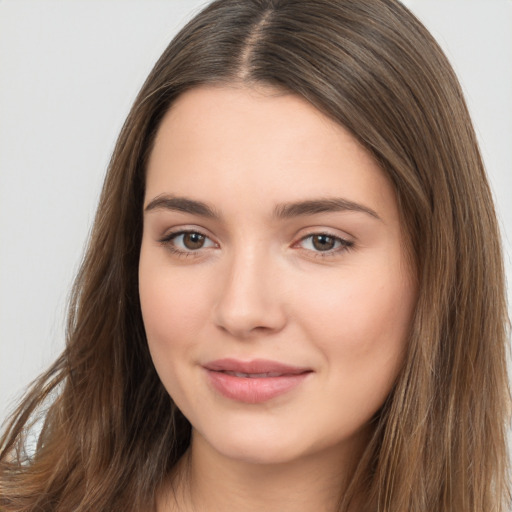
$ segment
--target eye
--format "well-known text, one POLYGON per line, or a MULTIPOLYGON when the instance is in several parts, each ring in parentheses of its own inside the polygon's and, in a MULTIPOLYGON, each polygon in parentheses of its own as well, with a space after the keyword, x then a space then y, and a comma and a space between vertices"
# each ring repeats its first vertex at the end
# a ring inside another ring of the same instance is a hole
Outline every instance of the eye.
POLYGON ((298 243, 299 246, 304 249, 319 253, 327 253, 320 255, 325 256, 342 251, 347 250, 353 246, 353 242, 344 239, 327 233, 315 233, 302 238, 298 243))
POLYGON ((203 248, 216 247, 216 244, 204 234, 197 231, 180 231, 169 234, 159 241, 174 252, 179 253, 187 253, 196 252, 203 248))

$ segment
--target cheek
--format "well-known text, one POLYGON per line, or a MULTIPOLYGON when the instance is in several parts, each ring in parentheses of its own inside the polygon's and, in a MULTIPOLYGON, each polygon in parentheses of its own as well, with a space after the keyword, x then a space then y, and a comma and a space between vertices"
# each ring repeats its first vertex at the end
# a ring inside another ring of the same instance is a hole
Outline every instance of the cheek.
POLYGON ((403 358, 415 302, 415 295, 413 286, 409 284, 408 276, 398 271, 379 272, 378 270, 366 269, 362 271, 354 271, 341 278, 336 287, 332 284, 335 280, 323 283, 317 282, 313 292, 302 296, 302 309, 309 314, 302 316, 304 327, 320 349, 329 365, 336 369, 336 375, 350 376, 354 379, 363 381, 369 378, 373 381, 380 381, 382 385, 391 385, 395 378, 403 358))
POLYGON ((208 311, 207 300, 197 301, 201 280, 199 276, 190 276, 185 272, 172 271, 164 256, 161 261, 150 252, 146 253, 142 250, 139 271, 139 293, 143 319, 149 348, 154 364, 161 379, 168 390, 172 387, 174 376, 178 374, 181 366, 176 362, 192 358, 194 347, 200 338, 199 333, 205 324, 206 316, 208 311))
POLYGON ((367 423, 382 405, 390 393, 403 362, 415 297, 410 285, 371 274, 353 275, 340 286, 326 294, 321 301, 313 300, 305 305, 305 311, 310 311, 304 326, 322 354, 327 371, 324 376, 323 387, 333 393, 326 393, 324 407, 332 410, 332 402, 337 404, 336 420, 332 424, 349 426, 347 431, 354 432, 367 423))
POLYGON ((192 337, 200 319, 201 312, 198 306, 197 296, 191 288, 181 287, 175 279, 162 279, 160 274, 159 279, 144 279, 140 285, 140 299, 145 328, 150 343, 163 343, 167 344, 173 340, 179 340, 188 332, 192 337))

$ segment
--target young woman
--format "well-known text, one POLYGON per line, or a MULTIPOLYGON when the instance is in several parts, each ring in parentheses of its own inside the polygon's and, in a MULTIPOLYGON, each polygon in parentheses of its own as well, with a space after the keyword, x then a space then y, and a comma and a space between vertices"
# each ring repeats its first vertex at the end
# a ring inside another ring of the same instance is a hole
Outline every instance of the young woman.
POLYGON ((457 80, 437 44, 417 20, 395 0, 219 0, 209 5, 176 36, 148 77, 121 132, 106 179, 87 254, 73 290, 66 351, 29 392, 3 433, 0 450, 0 506, 5 511, 195 511, 505 511, 510 503, 506 441, 509 401, 506 365, 506 312, 499 235, 491 197, 471 123, 457 80), (40 421, 38 445, 31 451, 28 437, 40 421))

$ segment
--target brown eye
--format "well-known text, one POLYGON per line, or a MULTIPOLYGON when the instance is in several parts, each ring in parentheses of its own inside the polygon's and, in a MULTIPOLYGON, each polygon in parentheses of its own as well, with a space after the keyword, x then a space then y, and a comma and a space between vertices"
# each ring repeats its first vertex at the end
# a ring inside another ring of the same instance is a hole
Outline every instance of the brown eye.
POLYGON ((192 250, 196 250, 202 248, 204 245, 206 237, 199 233, 195 232, 183 233, 183 244, 187 249, 192 250))
POLYGON ((344 251, 346 251, 353 247, 354 243, 343 238, 325 233, 315 233, 304 237, 299 242, 299 244, 302 248, 312 252, 315 256, 335 256, 344 251))
POLYGON ((180 231, 178 232, 171 233, 159 240, 162 245, 174 255, 187 257, 204 255, 204 251, 210 249, 218 248, 218 246, 212 239, 198 231, 180 231))
POLYGON ((315 249, 319 251, 326 251, 331 250, 335 247, 336 241, 335 237, 323 234, 312 235, 312 244, 315 249))

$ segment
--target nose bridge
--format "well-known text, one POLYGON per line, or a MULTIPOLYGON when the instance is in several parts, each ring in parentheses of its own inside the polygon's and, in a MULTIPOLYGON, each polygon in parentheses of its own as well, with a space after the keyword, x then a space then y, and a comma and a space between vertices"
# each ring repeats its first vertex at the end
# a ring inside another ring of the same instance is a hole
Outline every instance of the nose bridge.
POLYGON ((223 329, 238 337, 246 337, 255 332, 279 330, 284 325, 285 319, 281 298, 279 294, 278 277, 279 272, 275 259, 263 245, 255 244, 246 244, 240 247, 234 248, 231 255, 226 262, 226 268, 223 274, 215 313, 217 325, 223 329))

